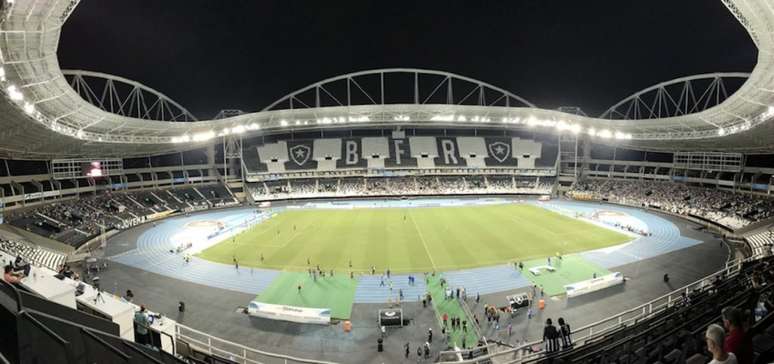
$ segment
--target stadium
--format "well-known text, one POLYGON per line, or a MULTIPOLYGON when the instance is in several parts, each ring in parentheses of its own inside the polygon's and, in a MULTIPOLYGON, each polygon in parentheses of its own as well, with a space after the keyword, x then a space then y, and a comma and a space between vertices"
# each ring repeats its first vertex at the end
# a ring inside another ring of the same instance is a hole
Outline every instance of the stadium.
MULTIPOLYGON (((674 54, 674 66, 701 71, 669 79, 651 79, 637 91, 624 93, 603 110, 530 101, 528 84, 514 94, 506 77, 474 77, 442 67, 383 67, 352 55, 356 69, 333 74, 313 57, 346 64, 346 49, 375 47, 365 41, 311 56, 319 45, 299 41, 253 58, 247 53, 192 55, 176 48, 167 55, 144 53, 149 41, 175 39, 187 47, 221 47, 251 36, 198 39, 179 29, 189 23, 213 33, 260 28, 264 37, 281 36, 282 12, 276 8, 270 28, 248 20, 263 6, 255 3, 234 16, 239 5, 177 3, 173 12, 151 17, 164 2, 137 5, 59 0, 0 0, 0 254, 5 269, 0 291, 0 363, 691 363, 774 363, 774 81, 774 4, 767 0, 726 0, 694 3, 718 20, 718 30, 703 29, 708 43, 728 46, 720 36, 737 32, 751 55, 749 68, 707 71, 684 54, 674 54), (214 62, 224 74, 244 56, 257 64, 263 56, 279 64, 303 62, 302 76, 262 74, 265 84, 241 73, 249 87, 228 84, 224 96, 206 88, 190 91, 180 76, 207 85, 211 69, 194 62, 214 62), (262 89, 269 101, 254 109, 222 109, 213 117, 202 118, 204 104, 218 103, 248 89, 262 89), (128 76, 150 63, 153 77, 188 95, 185 103, 176 101, 158 85, 128 76), (119 35, 131 41, 123 54, 97 42, 119 35), (131 36, 117 24, 151 22, 131 36), (158 65, 156 57, 174 57, 179 63, 158 65), (107 73, 119 61, 128 74, 107 73), (123 11, 141 7, 141 20, 123 11), (72 54, 90 59, 73 67, 72 54), (216 16, 233 5, 228 20, 216 16)), ((446 44, 461 51, 428 61, 452 67, 462 57, 486 70, 493 62, 466 53, 478 53, 477 40, 446 44)), ((642 70, 594 81, 589 90, 622 83, 656 65, 642 64, 642 70)), ((331 10, 311 7, 292 21, 312 27, 331 10)), ((414 53, 426 53, 421 42, 433 29, 382 29, 418 39, 414 53)), ((485 25, 496 27, 497 11, 483 8, 456 10, 462 17, 483 11, 485 25)), ((560 99, 563 88, 539 84, 535 95, 560 99)), ((575 63, 593 68, 572 57, 573 43, 557 50, 575 63)), ((325 32, 351 28, 343 22, 323 25, 325 32)), ((626 9, 649 22, 668 14, 646 14, 626 9)), ((555 8, 528 5, 528 11, 553 13, 555 8)), ((555 61, 537 54, 532 67, 555 61)), ((731 59, 744 58, 727 46, 731 59)))

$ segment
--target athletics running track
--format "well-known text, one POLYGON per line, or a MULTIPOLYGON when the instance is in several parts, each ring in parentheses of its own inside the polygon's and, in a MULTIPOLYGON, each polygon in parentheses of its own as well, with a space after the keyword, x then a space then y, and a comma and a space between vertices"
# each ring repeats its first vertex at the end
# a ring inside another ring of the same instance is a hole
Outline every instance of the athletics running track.
MULTIPOLYGON (((191 222, 219 220, 227 226, 236 226, 255 215, 253 208, 239 208, 177 217, 164 220, 142 234, 136 242, 136 248, 108 258, 116 262, 173 278, 214 287, 258 295, 281 273, 275 270, 241 267, 238 271, 234 266, 211 262, 193 257, 189 263, 184 262, 181 255, 169 252, 175 247, 170 238, 191 222)), ((698 244, 700 241, 681 236, 679 228, 670 221, 642 210, 618 206, 572 201, 553 201, 549 202, 530 202, 560 213, 573 216, 577 213, 589 214, 599 210, 624 212, 646 224, 652 235, 647 237, 640 237, 629 243, 620 246, 579 253, 582 257, 607 269, 664 254, 698 244)), ((508 264, 486 267, 453 271, 442 273, 452 287, 464 287, 469 295, 494 293, 530 286, 529 281, 508 264)), ((416 273, 415 286, 408 285, 408 275, 393 275, 384 287, 379 276, 364 275, 359 277, 354 299, 355 303, 381 303, 396 299, 401 289, 406 301, 416 301, 426 290, 422 273, 416 273)), ((399 207, 411 207, 435 205, 461 205, 463 200, 429 200, 425 203, 413 200, 399 207)), ((485 203, 491 203, 497 199, 481 199, 485 203)), ((388 207, 396 207, 396 201, 391 201, 388 207)), ((366 202, 373 206, 374 202, 366 202)))

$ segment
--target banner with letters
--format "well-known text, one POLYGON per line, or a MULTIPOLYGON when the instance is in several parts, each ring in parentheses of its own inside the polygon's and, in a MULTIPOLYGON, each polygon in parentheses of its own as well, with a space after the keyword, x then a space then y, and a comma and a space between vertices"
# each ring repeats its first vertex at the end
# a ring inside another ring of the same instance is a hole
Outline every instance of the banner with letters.
POLYGON ((389 158, 385 159, 385 167, 389 168, 402 167, 417 167, 417 161, 411 155, 408 138, 403 138, 401 139, 388 139, 389 158))
POLYGON ((292 140, 258 146, 258 162, 255 162, 254 148, 248 146, 244 161, 251 172, 278 172, 308 170, 352 169, 373 168, 377 169, 392 168, 415 168, 421 165, 423 168, 442 167, 479 167, 540 168, 554 168, 558 152, 556 145, 548 142, 508 137, 446 137, 410 136, 405 138, 369 137, 367 142, 358 137, 299 140, 292 140), (370 159, 379 161, 370 164, 370 159))
POLYGON ((436 166, 465 166, 466 164, 464 159, 462 159, 459 153, 459 148, 455 137, 438 137, 436 140, 436 144, 438 151, 438 157, 434 159, 436 166))
POLYGON ((362 148, 361 139, 357 138, 345 138, 341 140, 341 158, 338 159, 337 164, 337 168, 363 168, 367 167, 367 159, 362 154, 362 148))

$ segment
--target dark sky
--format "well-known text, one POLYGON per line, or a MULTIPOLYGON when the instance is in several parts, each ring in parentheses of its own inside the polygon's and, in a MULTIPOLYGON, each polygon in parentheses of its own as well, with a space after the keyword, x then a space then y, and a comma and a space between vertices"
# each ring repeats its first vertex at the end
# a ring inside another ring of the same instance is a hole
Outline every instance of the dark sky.
POLYGON ((93 70, 122 76, 160 90, 201 118, 209 118, 225 107, 256 111, 287 93, 321 79, 360 70, 390 67, 409 67, 438 69, 476 78, 511 91, 542 107, 553 108, 563 105, 581 106, 589 115, 596 115, 623 97, 658 82, 693 74, 721 71, 751 71, 758 53, 746 32, 719 0, 629 0, 415 1, 312 1, 162 0, 109 1, 91 0, 81 2, 64 27, 59 52, 62 68, 93 70))

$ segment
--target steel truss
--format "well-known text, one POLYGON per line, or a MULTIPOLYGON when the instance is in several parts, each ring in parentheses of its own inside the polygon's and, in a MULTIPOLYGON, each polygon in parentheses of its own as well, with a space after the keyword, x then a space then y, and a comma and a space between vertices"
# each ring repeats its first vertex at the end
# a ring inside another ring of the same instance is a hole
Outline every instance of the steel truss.
MULTIPOLYGON (((229 177, 235 169, 239 170, 239 178, 233 179, 236 180, 241 180, 241 176, 244 176, 242 161, 242 137, 239 135, 229 135, 223 137, 224 159, 224 174, 223 178, 226 185, 233 180, 229 177)), ((238 175, 235 172, 234 175, 238 175)))
POLYGON ((146 120, 167 121, 197 121, 196 117, 185 108, 162 93, 139 83, 122 77, 102 73, 79 70, 62 70, 70 85, 83 99, 109 113, 146 120))
POLYGON ((737 87, 751 75, 749 73, 732 72, 718 73, 702 74, 679 78, 657 84, 628 96, 608 109, 599 117, 605 119, 638 120, 673 117, 697 113, 718 105, 729 97, 726 84, 729 80, 738 81, 737 87))
MULTIPOLYGON (((51 157, 110 156, 148 154, 187 149, 213 143, 227 133, 244 133, 244 137, 261 134, 312 128, 348 128, 352 125, 409 125, 433 127, 483 125, 499 125, 504 128, 559 125, 565 127, 569 124, 581 133, 626 136, 619 142, 634 147, 669 150, 682 149, 709 150, 719 148, 714 139, 722 137, 726 147, 741 151, 774 151, 770 141, 774 132, 774 57, 774 9, 767 0, 720 0, 749 33, 758 50, 756 67, 737 91, 725 99, 726 78, 713 93, 722 97, 701 98, 702 92, 693 92, 694 98, 686 97, 680 102, 682 84, 676 85, 677 93, 654 90, 656 103, 642 94, 634 98, 631 112, 617 106, 603 119, 536 108, 523 98, 484 82, 441 71, 401 68, 356 72, 321 81, 287 95, 260 112, 188 123, 165 123, 117 114, 92 105, 71 88, 57 61, 57 53, 62 26, 78 4, 78 0, 61 1, 51 0, 21 1, 0 1, 0 115, 0 128, 13 136, 0 139, 0 154, 51 157), (654 118, 635 122, 620 119, 628 115, 654 118), (406 99, 396 99, 406 91, 410 91, 406 99)), ((137 115, 154 118, 153 112, 140 111, 137 115)))
POLYGON ((537 107, 525 99, 506 90, 475 79, 443 71, 409 68, 390 68, 363 71, 337 76, 320 81, 285 95, 261 110, 266 111, 284 109, 313 108, 364 105, 405 104, 435 104, 484 106, 537 107), (389 98, 393 95, 411 95, 410 98, 389 98))

